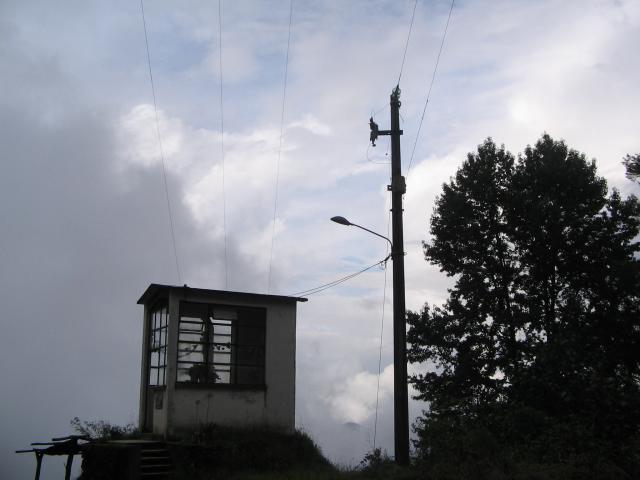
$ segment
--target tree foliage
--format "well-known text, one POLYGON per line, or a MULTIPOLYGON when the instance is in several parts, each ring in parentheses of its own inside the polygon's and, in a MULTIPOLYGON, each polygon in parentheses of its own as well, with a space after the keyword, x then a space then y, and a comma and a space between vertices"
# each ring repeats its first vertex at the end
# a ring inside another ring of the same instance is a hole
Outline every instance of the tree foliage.
POLYGON ((623 163, 626 169, 626 176, 631 180, 640 181, 640 153, 635 155, 628 155, 624 158, 623 163))
MULTIPOLYGON (((417 425, 419 451, 433 462, 439 450, 449 456, 467 441, 487 449, 493 444, 484 437, 489 436, 496 442, 495 451, 511 451, 525 444, 529 462, 549 457, 549 445, 557 445, 560 426, 604 445, 630 444, 640 425, 640 263, 637 259, 640 205, 634 196, 624 199, 615 190, 608 196, 606 181, 597 175, 596 163, 546 135, 516 158, 489 138, 466 160, 438 197, 431 221, 431 240, 423 244, 426 259, 456 280, 444 305, 409 313, 409 360, 434 367, 410 379, 429 409, 417 425)), ((485 468, 505 468, 503 463, 485 468)))

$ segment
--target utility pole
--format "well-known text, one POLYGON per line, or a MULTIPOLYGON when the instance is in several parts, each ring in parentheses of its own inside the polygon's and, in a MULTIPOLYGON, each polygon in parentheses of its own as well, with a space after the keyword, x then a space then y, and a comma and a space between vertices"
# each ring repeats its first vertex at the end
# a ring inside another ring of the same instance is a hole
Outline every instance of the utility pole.
POLYGON ((406 334, 405 279, 404 270, 403 213, 402 198, 407 189, 405 179, 401 174, 401 158, 400 137, 403 133, 399 125, 400 89, 397 85, 390 95, 390 130, 380 130, 371 117, 370 121, 371 133, 370 138, 374 147, 376 138, 380 135, 391 135, 391 183, 388 188, 392 196, 392 249, 391 254, 393 262, 393 326, 394 348, 394 418, 395 460, 398 465, 409 465, 409 433, 406 334))

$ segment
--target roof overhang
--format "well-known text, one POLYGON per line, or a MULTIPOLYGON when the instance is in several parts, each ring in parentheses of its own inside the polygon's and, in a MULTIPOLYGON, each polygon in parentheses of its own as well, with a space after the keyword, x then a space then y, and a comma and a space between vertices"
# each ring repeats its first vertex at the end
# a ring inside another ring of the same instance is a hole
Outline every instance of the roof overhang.
POLYGON ((167 298, 171 292, 177 292, 202 296, 224 296, 231 300, 239 300, 237 301, 247 300, 268 303, 279 303, 306 302, 308 298, 299 297, 252 293, 222 290, 218 290, 195 288, 190 287, 186 285, 182 286, 174 286, 151 283, 139 299, 136 304, 148 304, 160 298, 167 298))

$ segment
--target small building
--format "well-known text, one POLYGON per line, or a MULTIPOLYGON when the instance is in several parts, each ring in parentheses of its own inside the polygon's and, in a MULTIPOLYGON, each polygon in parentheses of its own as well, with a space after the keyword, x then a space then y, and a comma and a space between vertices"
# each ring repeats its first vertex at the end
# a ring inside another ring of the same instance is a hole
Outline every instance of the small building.
POLYGON ((268 426, 293 431, 295 424, 295 359, 297 302, 307 299, 294 297, 246 293, 151 284, 137 302, 144 306, 139 426, 142 431, 167 437, 192 432, 204 424, 247 427, 268 426))

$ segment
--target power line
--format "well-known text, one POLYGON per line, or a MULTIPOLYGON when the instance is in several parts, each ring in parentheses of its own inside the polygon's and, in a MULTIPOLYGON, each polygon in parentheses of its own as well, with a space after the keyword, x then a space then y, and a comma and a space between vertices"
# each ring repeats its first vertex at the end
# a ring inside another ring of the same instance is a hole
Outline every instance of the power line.
POLYGON ((455 0, 452 0, 447 20, 443 34, 442 39, 430 83, 427 94, 421 118, 414 143, 407 172, 407 177, 411 167, 415 153, 418 140, 428 104, 437 71, 448 29, 455 0))
POLYGON ((178 285, 182 284, 182 278, 179 263, 176 242, 173 218, 166 171, 164 150, 160 130, 159 118, 156 97, 155 86, 153 78, 150 55, 145 13, 144 10, 143 0, 140 0, 141 11, 142 17, 148 66, 149 75, 154 107, 156 130, 159 147, 165 193, 166 200, 174 255, 178 280, 178 285))
POLYGON ((411 34, 413 24, 418 0, 415 0, 411 19, 408 33, 405 45, 404 52, 401 65, 397 83, 398 87, 399 86, 402 74, 408 48, 409 41, 411 34))
POLYGON ((359 271, 346 276, 325 284, 303 291, 292 294, 291 296, 308 296, 322 291, 345 282, 375 267, 379 265, 386 265, 386 263, 390 257, 390 254, 387 257, 359 271))
MULTIPOLYGON (((365 158, 366 156, 367 161, 373 164, 384 165, 390 165, 391 161, 375 161, 371 159, 370 154, 371 143, 369 141, 365 154, 365 158)), ((387 150, 384 157, 388 157, 390 148, 390 140, 388 140, 387 146, 387 150)))
POLYGON ((225 265, 225 289, 229 288, 228 258, 227 247, 226 205, 225 176, 225 161, 224 138, 224 117, 223 94, 223 80, 222 57, 222 0, 218 0, 219 38, 219 60, 220 82, 220 108, 221 130, 221 147, 222 169, 222 185, 223 207, 223 223, 224 243, 225 265))
POLYGON ((293 7, 293 0, 290 0, 289 22, 285 66, 283 88, 282 98, 281 119, 278 153, 276 165, 275 188, 272 227, 272 235, 269 261, 268 284, 267 292, 270 293, 271 289, 272 265, 275 234, 278 196, 279 176, 279 169, 283 139, 285 104, 287 83, 288 71, 288 65, 290 45, 293 7))
MULTIPOLYGON (((373 448, 376 448, 377 431, 379 404, 379 393, 380 385, 381 365, 383 341, 384 321, 386 301, 387 279, 387 270, 385 269, 383 293, 382 307, 379 351, 378 372, 376 394, 375 421, 374 419, 374 431, 373 448)), ((387 238, 390 234, 390 230, 391 212, 389 211, 387 230, 387 238)), ((388 252, 389 245, 387 245, 387 254, 388 252)))

